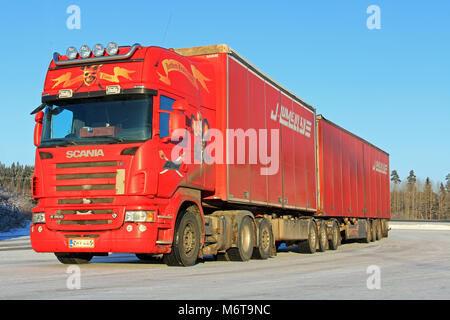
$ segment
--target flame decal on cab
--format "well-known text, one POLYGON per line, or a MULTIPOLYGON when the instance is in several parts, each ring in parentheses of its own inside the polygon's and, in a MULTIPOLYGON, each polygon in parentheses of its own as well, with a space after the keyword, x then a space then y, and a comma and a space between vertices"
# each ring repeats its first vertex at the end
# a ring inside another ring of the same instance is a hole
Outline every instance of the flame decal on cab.
POLYGON ((130 74, 135 72, 134 70, 130 70, 120 67, 114 67, 113 74, 109 74, 104 72, 100 72, 102 65, 90 65, 88 66, 84 66, 80 68, 82 73, 72 78, 72 72, 67 72, 60 76, 51 80, 55 82, 52 88, 53 89, 57 87, 62 84, 62 87, 65 88, 69 87, 78 83, 81 83, 79 87, 74 91, 78 91, 81 87, 85 86, 89 86, 98 85, 102 90, 103 87, 99 80, 104 80, 110 82, 116 83, 120 83, 119 76, 128 80, 132 80, 130 74))
POLYGON ((176 60, 172 59, 166 59, 161 62, 164 71, 164 75, 158 72, 157 72, 159 76, 159 80, 168 85, 170 85, 171 81, 169 78, 169 73, 175 71, 182 73, 191 83, 198 90, 198 83, 209 93, 208 86, 207 88, 206 82, 211 80, 203 75, 193 64, 191 67, 192 75, 188 70, 182 63, 176 60))

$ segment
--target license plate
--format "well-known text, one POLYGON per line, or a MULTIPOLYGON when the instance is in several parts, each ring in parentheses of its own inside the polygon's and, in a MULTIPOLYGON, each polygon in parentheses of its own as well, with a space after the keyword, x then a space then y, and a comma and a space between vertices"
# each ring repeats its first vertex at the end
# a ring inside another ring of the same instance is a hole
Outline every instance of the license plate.
POLYGON ((69 239, 69 248, 94 248, 95 240, 93 239, 69 239))

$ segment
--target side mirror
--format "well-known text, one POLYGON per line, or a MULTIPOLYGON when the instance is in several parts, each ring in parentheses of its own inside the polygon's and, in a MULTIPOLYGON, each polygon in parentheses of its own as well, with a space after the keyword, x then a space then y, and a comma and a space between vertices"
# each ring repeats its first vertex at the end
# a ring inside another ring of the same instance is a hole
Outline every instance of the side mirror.
POLYGON ((34 144, 37 148, 39 146, 41 142, 42 130, 43 124, 44 112, 42 111, 40 111, 36 113, 35 119, 36 125, 35 123, 34 134, 34 144))
POLYGON ((172 108, 174 111, 170 113, 169 118, 169 136, 171 137, 174 131, 178 129, 186 129, 186 116, 184 112, 187 110, 186 106, 186 102, 183 100, 178 100, 173 103, 172 108))

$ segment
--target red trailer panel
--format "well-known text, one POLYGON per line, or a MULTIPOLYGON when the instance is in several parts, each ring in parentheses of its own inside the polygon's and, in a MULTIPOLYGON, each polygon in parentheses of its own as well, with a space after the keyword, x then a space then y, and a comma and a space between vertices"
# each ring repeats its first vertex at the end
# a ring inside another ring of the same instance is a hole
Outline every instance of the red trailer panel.
MULTIPOLYGON (((222 132, 226 140, 224 147, 226 179, 216 179, 216 190, 227 190, 227 194, 216 192, 211 198, 235 202, 267 205, 286 208, 314 211, 317 207, 316 202, 316 175, 315 130, 314 122, 315 110, 267 77, 240 57, 227 53, 227 59, 213 59, 205 57, 211 63, 221 64, 226 63, 225 67, 216 66, 216 70, 226 69, 227 100, 217 100, 216 109, 217 129, 222 132), (267 155, 271 162, 266 164, 260 155, 267 155), (266 141, 267 147, 261 150, 261 138, 266 141), (273 168, 270 172, 262 173, 263 169, 273 168), (240 135, 244 135, 245 139, 243 144, 240 135), (272 142, 272 133, 277 139, 272 142)), ((219 177, 221 170, 217 167, 216 171, 219 177)))
POLYGON ((320 188, 319 186, 320 199, 319 214, 336 217, 390 218, 389 175, 389 155, 385 152, 319 115, 317 119, 318 140, 319 178, 320 188))

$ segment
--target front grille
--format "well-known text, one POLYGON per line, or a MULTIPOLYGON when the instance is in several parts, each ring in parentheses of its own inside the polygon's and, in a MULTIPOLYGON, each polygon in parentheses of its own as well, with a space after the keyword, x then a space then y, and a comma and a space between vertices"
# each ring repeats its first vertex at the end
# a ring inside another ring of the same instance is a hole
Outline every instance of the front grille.
POLYGON ((79 179, 94 179, 111 178, 115 178, 116 176, 116 172, 111 172, 109 173, 95 173, 79 174, 81 173, 75 174, 60 174, 56 175, 56 180, 60 180, 79 179))
POLYGON ((95 161, 91 162, 57 163, 53 175, 53 179, 54 187, 57 193, 57 204, 60 206, 50 213, 48 222, 55 228, 61 230, 73 231, 82 230, 103 230, 120 227, 123 220, 123 213, 116 208, 111 206, 114 203, 115 195, 124 194, 125 182, 125 169, 117 169, 118 161, 95 161))
POLYGON ((73 168, 77 168, 98 167, 106 167, 117 166, 117 161, 99 161, 95 162, 87 162, 67 163, 60 163, 56 164, 56 169, 73 168))
POLYGON ((58 199, 58 204, 95 204, 112 203, 114 202, 114 198, 85 198, 83 199, 58 199))
POLYGON ((75 192, 96 191, 95 196, 102 195, 107 195, 113 193, 110 191, 115 191, 115 194, 124 194, 124 176, 125 170, 113 168, 118 165, 118 161, 95 161, 93 162, 59 163, 56 164, 56 171, 54 177, 56 192, 65 192, 65 195, 69 196, 71 192, 75 192))
POLYGON ((94 190, 114 190, 115 188, 115 184, 96 184, 94 185, 85 184, 81 185, 76 185, 60 186, 56 186, 56 191, 75 191, 94 190))
POLYGON ((94 209, 88 210, 84 209, 80 209, 78 210, 56 210, 56 214, 59 215, 63 214, 64 215, 72 215, 76 214, 80 215, 93 214, 112 214, 114 210, 110 209, 94 209))
POLYGON ((100 225, 111 224, 112 220, 61 220, 57 221, 58 226, 59 225, 69 225, 73 226, 90 225, 100 225))

